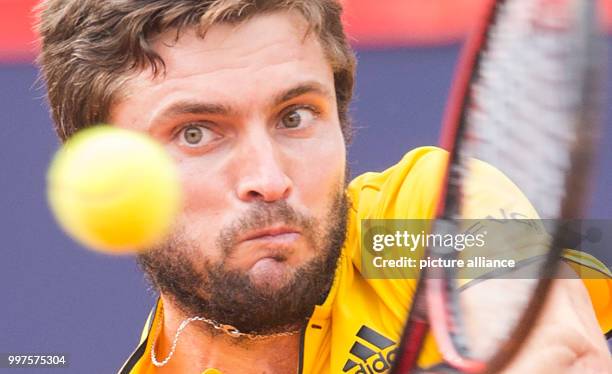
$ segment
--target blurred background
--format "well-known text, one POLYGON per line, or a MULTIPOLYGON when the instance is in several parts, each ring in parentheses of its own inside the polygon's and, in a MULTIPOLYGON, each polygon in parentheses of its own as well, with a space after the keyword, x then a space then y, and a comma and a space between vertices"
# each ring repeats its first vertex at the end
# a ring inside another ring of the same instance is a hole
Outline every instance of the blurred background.
MULTIPOLYGON (((62 233, 52 219, 45 200, 45 172, 51 156, 58 146, 36 67, 33 61, 36 52, 32 8, 37 2, 32 0, 0 0, 0 210, 1 256, 0 265, 0 352, 61 352, 70 354, 70 373, 114 373, 135 347, 148 312, 155 300, 132 258, 105 257, 80 248, 62 233)), ((417 146, 436 144, 447 97, 461 45, 470 27, 483 11, 486 0, 347 0, 345 4, 345 24, 359 60, 356 91, 352 111, 357 133, 349 152, 353 174, 384 169, 400 159, 403 154, 417 146)), ((605 82, 608 93, 596 183, 589 211, 589 218, 612 218, 612 78, 605 82)), ((600 15, 607 32, 608 57, 612 61, 612 0, 601 1, 600 15)))

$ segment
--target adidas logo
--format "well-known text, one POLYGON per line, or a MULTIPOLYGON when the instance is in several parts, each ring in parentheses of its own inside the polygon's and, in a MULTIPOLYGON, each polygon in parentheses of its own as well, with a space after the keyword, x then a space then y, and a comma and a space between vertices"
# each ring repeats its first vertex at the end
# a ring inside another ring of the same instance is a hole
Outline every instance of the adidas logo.
POLYGON ((382 373, 390 369, 395 357, 397 350, 396 343, 388 338, 368 327, 363 325, 356 334, 357 339, 350 350, 350 354, 360 360, 355 360, 352 358, 347 359, 342 371, 346 373, 356 368, 358 368, 350 374, 367 374, 382 373), (396 347, 393 349, 388 349, 391 347, 396 347))

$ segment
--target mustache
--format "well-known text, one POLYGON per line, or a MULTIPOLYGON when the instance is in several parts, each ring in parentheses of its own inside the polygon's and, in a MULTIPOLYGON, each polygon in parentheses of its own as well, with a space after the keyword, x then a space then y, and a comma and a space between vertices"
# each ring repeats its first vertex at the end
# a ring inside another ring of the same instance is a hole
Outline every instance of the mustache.
POLYGON ((262 229, 274 225, 285 225, 301 228, 306 235, 311 234, 315 226, 315 220, 311 217, 304 214, 295 209, 285 200, 280 200, 272 202, 257 201, 239 218, 222 230, 217 239, 217 244, 223 251, 224 258, 231 255, 238 241, 238 238, 248 231, 262 229))

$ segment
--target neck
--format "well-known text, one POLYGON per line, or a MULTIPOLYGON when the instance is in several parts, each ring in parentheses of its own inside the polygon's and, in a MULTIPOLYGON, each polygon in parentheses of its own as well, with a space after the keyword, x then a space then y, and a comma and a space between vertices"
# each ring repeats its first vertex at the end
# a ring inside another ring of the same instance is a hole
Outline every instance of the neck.
MULTIPOLYGON (((253 340, 246 338, 237 338, 221 333, 211 331, 212 326, 207 326, 204 322, 194 321, 184 328, 180 335, 173 355, 165 366, 158 368, 158 373, 201 373, 208 368, 215 368, 226 374, 251 372, 272 373, 297 373, 300 338, 300 333, 286 336, 274 336, 267 338, 253 340)), ((192 317, 184 314, 169 300, 162 296, 164 311, 163 316, 162 327, 156 342, 155 351, 158 361, 165 359, 171 351, 173 341, 181 323, 187 318, 192 317)))

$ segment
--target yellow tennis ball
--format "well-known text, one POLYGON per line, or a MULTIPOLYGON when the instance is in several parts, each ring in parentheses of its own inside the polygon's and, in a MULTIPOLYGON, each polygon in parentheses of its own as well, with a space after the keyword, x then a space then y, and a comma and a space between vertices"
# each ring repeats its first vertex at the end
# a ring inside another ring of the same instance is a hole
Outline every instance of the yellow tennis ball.
POLYGON ((103 252, 115 254, 137 252, 145 249, 161 241, 170 232, 181 202, 181 191, 178 174, 172 159, 162 146, 146 135, 132 131, 109 126, 96 126, 81 131, 68 140, 52 160, 47 177, 47 193, 50 207, 61 227, 71 236, 86 246, 103 252))

